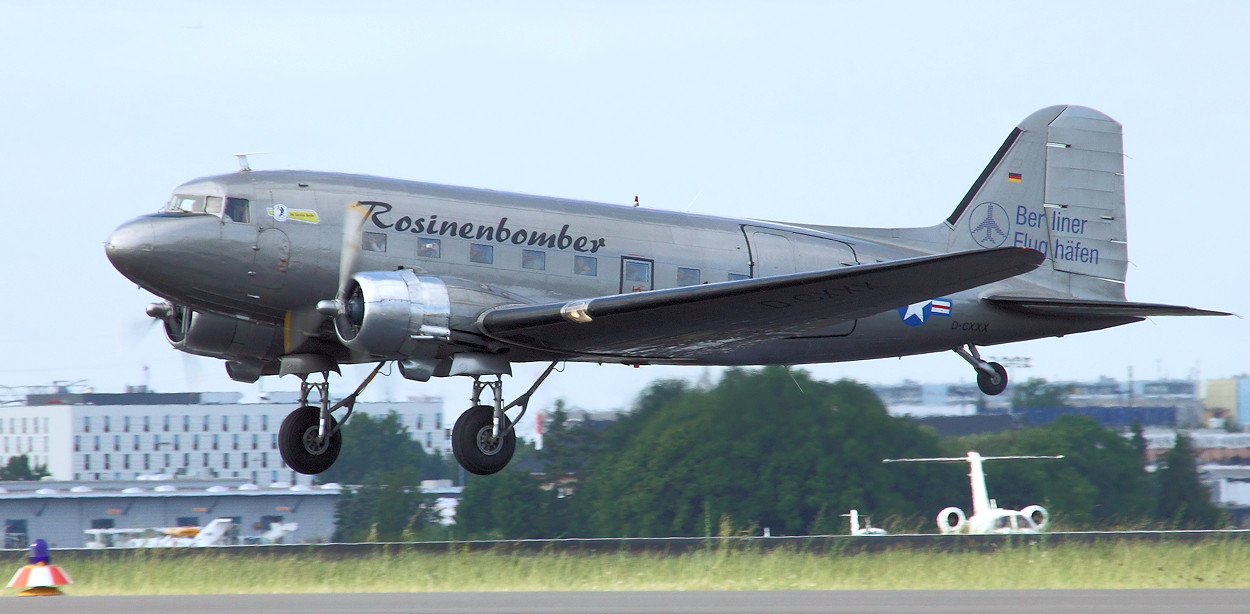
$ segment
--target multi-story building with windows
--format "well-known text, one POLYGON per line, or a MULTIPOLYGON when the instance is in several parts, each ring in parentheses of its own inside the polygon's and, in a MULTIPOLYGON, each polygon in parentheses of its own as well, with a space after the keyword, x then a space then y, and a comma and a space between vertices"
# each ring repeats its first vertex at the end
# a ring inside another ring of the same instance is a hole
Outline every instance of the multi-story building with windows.
MULTIPOLYGON (((117 394, 73 394, 29 395, 25 405, 0 407, 0 464, 7 463, 10 457, 25 454, 33 465, 45 465, 55 480, 126 480, 157 474, 190 478, 241 478, 262 486, 276 482, 308 485, 312 477, 296 473, 284 465, 278 450, 277 434, 283 419, 294 407, 294 402, 239 403, 239 393, 202 393, 162 394, 136 392, 117 394)), ((444 421, 441 397, 426 397, 391 403, 356 403, 356 411, 380 416, 394 410, 412 437, 429 453, 450 454, 449 425, 444 421)))

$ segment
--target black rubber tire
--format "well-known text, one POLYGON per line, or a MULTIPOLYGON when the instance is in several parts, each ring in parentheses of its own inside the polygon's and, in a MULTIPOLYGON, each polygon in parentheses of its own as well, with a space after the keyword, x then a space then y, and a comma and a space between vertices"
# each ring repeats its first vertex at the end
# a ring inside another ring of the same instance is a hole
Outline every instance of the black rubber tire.
POLYGON ((995 383, 990 376, 980 371, 977 372, 977 382, 978 386, 983 393, 990 396, 995 396, 1004 392, 1008 385, 1008 375, 1006 369, 1001 364, 994 362, 987 363, 998 375, 999 382, 995 383))
POLYGON ((489 434, 492 427, 494 408, 484 405, 479 405, 464 411, 457 420, 452 431, 452 449, 457 462, 466 470, 477 475, 488 475, 496 473, 506 467, 515 452, 516 442, 515 431, 510 428, 511 424, 505 414, 500 427, 507 433, 491 446, 489 434))
POLYGON ((320 419, 320 409, 312 406, 302 406, 290 413, 282 422, 278 435, 278 447, 283 460, 292 470, 302 474, 311 475, 322 473, 333 465, 340 453, 342 444, 342 432, 334 429, 338 424, 332 415, 330 418, 330 427, 334 431, 320 451, 309 446, 315 441, 320 419))

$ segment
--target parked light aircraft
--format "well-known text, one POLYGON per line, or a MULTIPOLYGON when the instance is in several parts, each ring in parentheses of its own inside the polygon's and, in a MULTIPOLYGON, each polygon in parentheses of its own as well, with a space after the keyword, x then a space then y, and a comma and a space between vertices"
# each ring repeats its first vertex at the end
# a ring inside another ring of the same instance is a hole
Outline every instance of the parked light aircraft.
POLYGON ((232 379, 252 383, 262 376, 294 374, 301 379, 301 402, 279 428, 279 447, 286 464, 302 473, 319 473, 333 464, 342 445, 338 423, 350 415, 356 397, 388 361, 412 381, 460 375, 473 378, 472 406, 457 419, 451 436, 455 457, 471 473, 490 474, 506 466, 516 444, 512 424, 522 416, 534 391, 561 361, 649 365, 746 365, 823 363, 953 351, 974 368, 982 392, 999 395, 1007 385, 1007 370, 980 357, 980 346, 1104 329, 1156 315, 1214 315, 1214 311, 1125 301, 1127 254, 1120 124, 1095 109, 1056 105, 1032 114, 1013 130, 948 218, 931 227, 873 229, 724 218, 345 174, 297 171, 249 171, 209 177, 179 185, 163 210, 128 221, 108 237, 106 254, 121 274, 165 300, 147 307, 179 351, 223 359, 232 379), (343 363, 375 363, 376 367, 354 392, 331 406, 326 377, 343 363), (527 392, 505 405, 501 383, 515 362, 549 361, 549 367, 527 392))
POLYGON ((863 525, 861 526, 860 521, 861 517, 856 509, 851 509, 848 514, 841 515, 849 518, 849 528, 851 536, 875 536, 886 535, 887 533, 884 529, 872 526, 870 519, 865 516, 863 525))
POLYGON ((970 467, 970 483, 972 499, 972 515, 967 515, 958 507, 947 507, 940 511, 937 517, 937 524, 942 533, 986 534, 993 533, 1037 533, 1044 530, 1049 520, 1049 512, 1041 505, 1030 505, 1021 510, 999 509, 995 500, 989 498, 982 461, 999 460, 1045 459, 1062 459, 1063 455, 1049 456, 994 456, 984 457, 973 450, 964 457, 885 459, 884 463, 913 462, 967 462, 970 467))

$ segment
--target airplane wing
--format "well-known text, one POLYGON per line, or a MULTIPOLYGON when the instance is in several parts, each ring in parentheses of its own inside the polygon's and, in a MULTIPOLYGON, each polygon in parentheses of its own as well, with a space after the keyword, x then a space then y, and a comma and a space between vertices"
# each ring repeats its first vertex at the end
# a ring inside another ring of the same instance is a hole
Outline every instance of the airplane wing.
POLYGON ((1062 298, 1050 298, 999 296, 990 296, 983 298, 986 302, 1002 308, 1030 315, 1076 318, 1107 318, 1118 319, 1131 318, 1140 319, 1153 316, 1225 316, 1233 314, 1181 306, 1148 303, 1062 298))
POLYGON ((767 340, 789 337, 943 295, 955 293, 1031 271, 1045 259, 1041 253, 1030 249, 1010 247, 921 257, 849 267, 540 305, 503 307, 484 313, 477 322, 483 334, 508 343, 544 350, 599 356, 679 359, 767 340))

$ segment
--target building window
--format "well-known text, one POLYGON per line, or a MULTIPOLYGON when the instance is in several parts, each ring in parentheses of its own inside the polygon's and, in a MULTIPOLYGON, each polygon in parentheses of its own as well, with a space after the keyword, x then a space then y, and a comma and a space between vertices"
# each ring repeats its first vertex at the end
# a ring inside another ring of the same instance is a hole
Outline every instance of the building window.
POLYGON ((143 459, 144 470, 150 470, 150 454, 144 452, 143 459))
POLYGON ((143 432, 150 432, 150 428, 151 416, 143 416, 143 432))
POLYGON ((174 451, 180 451, 180 435, 174 435, 173 442, 173 447, 174 451))
POLYGON ((537 270, 546 270, 545 260, 546 252, 537 250, 522 250, 522 266, 524 269, 537 270))
POLYGON ((239 434, 232 434, 232 449, 237 450, 239 449, 239 434))
POLYGON ((268 468, 268 452, 261 452, 261 464, 262 468, 268 468))
POLYGON ((205 468, 209 466, 209 453, 205 452, 203 455, 202 460, 202 467, 206 467, 205 468))
POLYGON ((107 415, 103 417, 104 423, 104 427, 103 429, 106 433, 111 431, 111 421, 110 416, 107 415))
POLYGON ((83 465, 84 463, 83 470, 91 470, 91 455, 84 455, 83 460, 83 465))
POLYGON ((183 527, 197 527, 200 525, 200 521, 199 517, 177 517, 176 522, 176 526, 183 527))
POLYGON ((208 431, 209 429, 210 416, 206 414, 203 416, 202 431, 208 431))
POLYGON ((416 428, 418 431, 423 430, 423 422, 424 414, 418 414, 416 421, 416 428))
POLYGON ((493 264, 493 246, 486 244, 471 243, 469 252, 470 256, 470 262, 485 264, 493 264))
MULTIPOLYGON (((84 431, 89 433, 91 430, 91 416, 84 416, 83 419, 84 431)), ((10 424, 10 430, 12 430, 11 423, 10 424)))
POLYGON ((93 436, 93 450, 98 452, 100 449, 100 436, 96 435, 97 436, 93 436))
POLYGON ((104 454, 104 469, 107 470, 111 469, 111 454, 104 454))
POLYGON ((131 421, 130 416, 123 416, 123 432, 130 433, 130 425, 131 421))
POLYGON ((597 276, 597 257, 574 255, 574 272, 576 275, 591 276, 597 276))
POLYGON ((241 417, 242 421, 242 431, 249 431, 249 415, 244 415, 241 417))
POLYGON ((124 456, 123 454, 123 469, 130 469, 130 456, 129 454, 125 454, 124 456))
POLYGON ((221 422, 221 431, 229 431, 229 417, 223 414, 221 422))
POLYGON ((120 435, 114 435, 113 440, 113 451, 120 451, 120 435))
POLYGON ((168 432, 170 429, 171 416, 167 414, 163 416, 163 431, 168 432))
POLYGON ((256 450, 259 448, 259 434, 253 434, 252 436, 251 449, 256 450))
POLYGON ((269 424, 269 417, 267 414, 261 416, 262 424, 262 430, 267 431, 269 424))
POLYGON ((212 438, 212 450, 219 450, 219 435, 213 433, 212 438))
POLYGON ((133 444, 132 448, 134 452, 140 449, 140 436, 136 434, 133 438, 133 444))
POLYGON ((700 270, 696 268, 679 267, 677 270, 677 287, 696 285, 700 285, 700 270))
POLYGON ((417 253, 418 257, 429 258, 441 258, 441 239, 421 238, 418 241, 418 246, 417 253))
POLYGON ((74 440, 74 451, 77 452, 81 451, 80 446, 80 437, 79 435, 75 435, 74 440))
POLYGON ((189 431, 189 427, 190 417, 189 415, 182 415, 182 430, 185 432, 189 431))
POLYGON ((199 435, 195 435, 194 437, 193 435, 193 450, 194 450, 198 451, 200 446, 199 445, 200 439, 199 435))
POLYGON ((223 454, 222 457, 223 468, 228 469, 230 468, 229 455, 227 454, 223 454))

